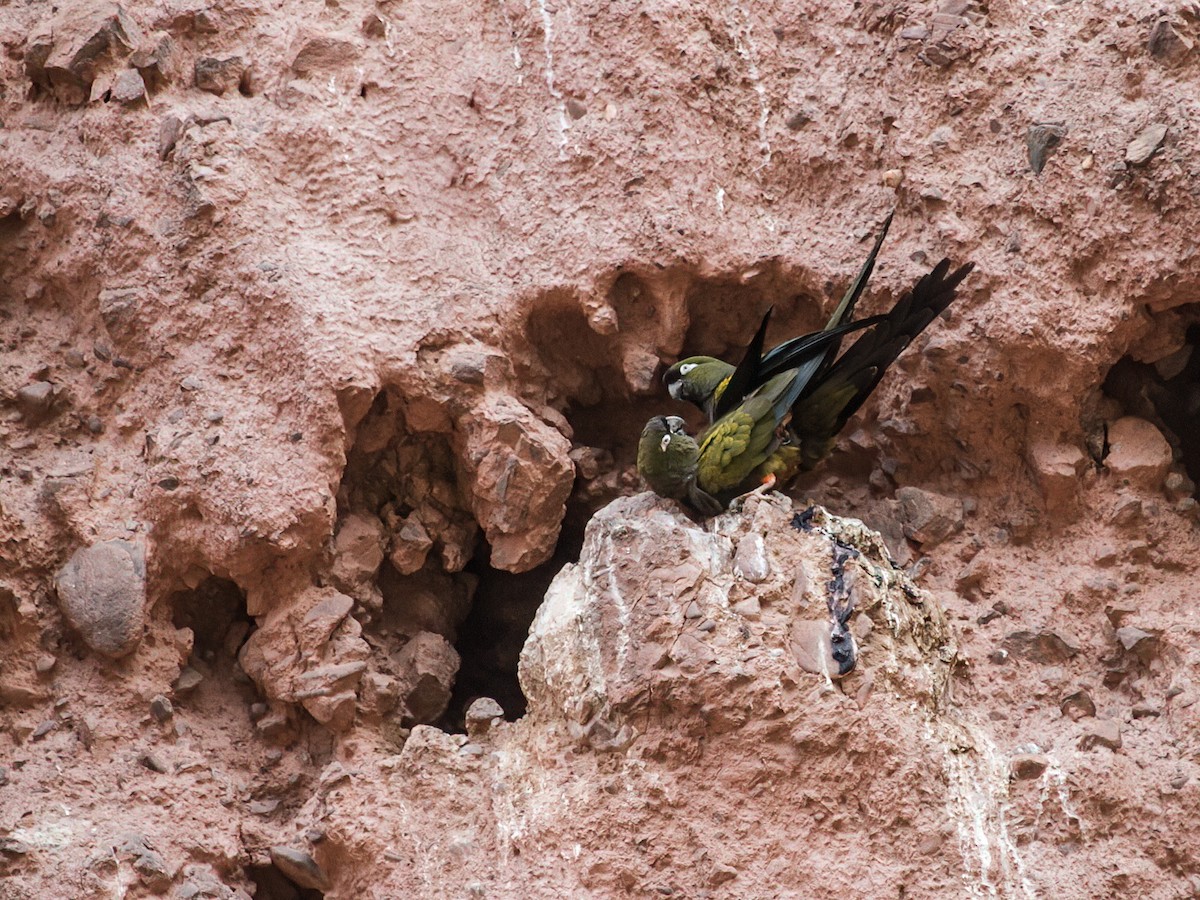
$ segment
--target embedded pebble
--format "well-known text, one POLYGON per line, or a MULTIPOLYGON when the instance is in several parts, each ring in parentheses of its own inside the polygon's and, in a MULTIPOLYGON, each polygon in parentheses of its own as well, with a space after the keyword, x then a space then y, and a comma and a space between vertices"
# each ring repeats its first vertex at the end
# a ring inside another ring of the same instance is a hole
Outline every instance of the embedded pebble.
POLYGON ((1029 780, 1039 778, 1049 765, 1049 759, 1042 754, 1026 754, 1015 754, 1010 761, 1011 769, 1014 777, 1019 780, 1029 780))
POLYGON ((1130 165, 1141 165, 1149 161, 1161 145, 1167 133, 1167 126, 1163 123, 1154 123, 1144 130, 1127 146, 1125 154, 1125 162, 1130 165))
POLYGON ((766 580, 770 574, 770 565, 766 553, 765 545, 762 535, 755 533, 745 534, 738 542, 734 560, 734 568, 735 574, 752 583, 759 584, 766 580))
POLYGON ((150 701, 150 711, 152 715, 158 722, 163 723, 169 720, 174 714, 173 706, 170 700, 166 697, 162 695, 157 695, 150 701))
POLYGON ((1035 123, 1029 127, 1026 138, 1027 148, 1030 167, 1035 174, 1041 174, 1048 158, 1061 144, 1067 133, 1067 127, 1061 123, 1035 123))
POLYGON ((473 701, 468 708, 465 717, 467 732, 470 737, 478 737, 488 733, 491 729, 504 715, 503 709, 498 702, 489 697, 480 697, 473 701))
POLYGON ((39 381, 24 386, 18 390, 16 396, 17 404, 23 418, 27 424, 38 424, 49 416, 53 405, 54 395, 54 387, 49 381, 39 381))
POLYGON ((115 539, 78 549, 55 577, 57 596, 64 615, 91 649, 116 660, 132 652, 141 640, 145 617, 145 578, 144 549, 142 543, 115 539))
POLYGON ((181 694, 189 692, 195 688, 204 680, 204 676, 199 671, 192 667, 186 666, 180 673, 173 686, 176 693, 181 694))
POLYGON ((1122 741, 1120 725, 1116 721, 1104 719, 1096 719, 1088 727, 1079 742, 1079 749, 1084 750, 1089 750, 1098 746, 1107 748, 1114 751, 1119 749, 1122 745, 1122 741))
POLYGON ((147 753, 140 757, 139 762, 146 768, 157 773, 164 774, 169 771, 169 765, 161 756, 155 753, 147 753))

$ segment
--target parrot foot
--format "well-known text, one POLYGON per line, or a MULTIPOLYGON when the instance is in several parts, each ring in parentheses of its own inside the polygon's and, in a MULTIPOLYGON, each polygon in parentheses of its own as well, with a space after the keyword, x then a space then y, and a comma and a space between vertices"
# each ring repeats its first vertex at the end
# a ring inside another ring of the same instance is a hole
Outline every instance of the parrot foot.
POLYGON ((734 499, 729 506, 729 511, 734 512, 740 512, 744 506, 747 499, 753 496, 762 497, 772 490, 776 485, 778 479, 774 473, 765 476, 759 486, 752 490, 734 499))

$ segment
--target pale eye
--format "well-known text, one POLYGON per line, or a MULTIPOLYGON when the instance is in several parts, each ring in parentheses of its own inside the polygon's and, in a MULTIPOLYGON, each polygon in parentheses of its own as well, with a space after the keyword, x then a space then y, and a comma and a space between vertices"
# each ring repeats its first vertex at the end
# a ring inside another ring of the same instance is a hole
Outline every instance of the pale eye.
POLYGON ((698 364, 694 363, 686 363, 679 367, 680 375, 686 375, 696 368, 698 364))
POLYGON ((660 443, 660 448, 662 452, 666 452, 671 442, 671 435, 666 433, 663 437, 660 443))

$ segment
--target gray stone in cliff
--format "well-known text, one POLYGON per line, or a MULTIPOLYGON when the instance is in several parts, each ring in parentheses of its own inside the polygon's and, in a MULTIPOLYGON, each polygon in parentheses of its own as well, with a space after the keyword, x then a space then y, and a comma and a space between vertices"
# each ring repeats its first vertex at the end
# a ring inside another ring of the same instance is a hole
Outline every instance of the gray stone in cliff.
POLYGON ((80 634, 87 645, 97 652, 114 659, 125 656, 135 649, 141 637, 144 623, 145 589, 144 547, 142 543, 116 539, 78 549, 57 574, 55 580, 59 603, 67 620, 80 634))

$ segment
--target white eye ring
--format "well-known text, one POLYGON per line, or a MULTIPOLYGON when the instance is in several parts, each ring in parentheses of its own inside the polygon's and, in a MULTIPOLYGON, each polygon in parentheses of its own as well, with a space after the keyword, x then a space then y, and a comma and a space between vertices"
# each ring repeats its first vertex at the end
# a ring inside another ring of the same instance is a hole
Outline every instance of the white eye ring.
POLYGON ((671 442, 671 434, 665 434, 662 439, 660 443, 660 450, 665 453, 671 442))
POLYGON ((694 363, 686 363, 680 366, 679 371, 681 375, 686 375, 696 368, 698 364, 694 363))

